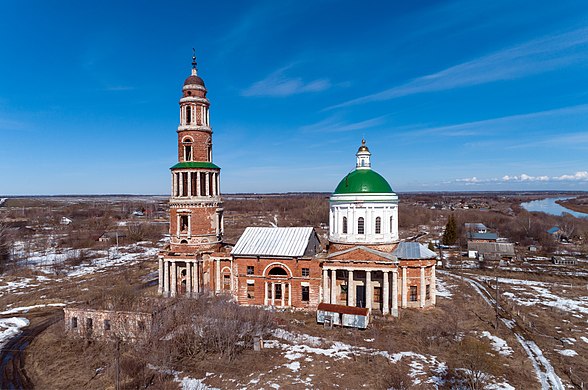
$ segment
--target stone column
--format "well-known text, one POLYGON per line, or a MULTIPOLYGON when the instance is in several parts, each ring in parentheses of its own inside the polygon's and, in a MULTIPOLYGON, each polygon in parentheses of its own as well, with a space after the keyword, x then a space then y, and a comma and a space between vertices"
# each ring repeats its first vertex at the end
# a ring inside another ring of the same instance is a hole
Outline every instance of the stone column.
POLYGON ((170 289, 169 286, 169 262, 164 259, 163 262, 163 291, 165 296, 169 296, 170 289))
POLYGON ((274 306, 275 306, 275 284, 273 281, 271 284, 271 305, 274 306))
POLYGON ((216 264, 216 272, 215 270, 216 276, 216 291, 218 294, 221 290, 221 271, 220 264, 221 260, 219 259, 217 259, 215 260, 216 264))
POLYGON ((158 270, 158 294, 160 295, 162 294, 164 290, 163 286, 164 282, 164 274, 163 276, 164 270, 164 263, 163 258, 159 258, 158 265, 159 265, 158 270))
POLYGON ((292 305, 292 284, 290 283, 289 282, 286 286, 288 290, 288 306, 291 307, 292 305))
POLYGON ((354 306, 356 305, 355 298, 355 290, 353 274, 353 270, 349 270, 348 273, 348 283, 347 281, 348 288, 347 295, 348 293, 347 299, 348 297, 347 305, 350 306, 354 306))
POLYGON ((396 317, 398 317, 398 275, 397 270, 393 270, 392 279, 393 284, 392 287, 392 315, 396 317))
POLYGON ((401 296, 402 302, 402 308, 406 308, 407 306, 407 292, 408 288, 407 281, 407 267, 406 266, 402 267, 401 266, 402 272, 402 298, 401 296))
POLYGON ((336 281, 336 272, 338 272, 334 269, 332 270, 331 271, 331 304, 337 304, 337 299, 336 292, 337 294, 336 281))
POLYGON ((268 300, 268 286, 269 286, 268 282, 265 282, 264 285, 264 305, 267 306, 268 306, 269 301, 268 300))
POLYGON ((208 172, 206 173, 205 174, 205 195, 208 196, 210 195, 210 188, 209 184, 210 180, 210 176, 208 172))
POLYGON ((173 173, 172 171, 172 190, 171 192, 173 196, 175 196, 177 195, 176 186, 176 173, 173 173))
POLYGON ((329 286, 329 278, 328 273, 329 275, 328 269, 323 269, 323 302, 326 303, 330 303, 329 286))
POLYGON ((180 172, 179 175, 179 196, 183 196, 183 178, 184 172, 180 172))
POLYGON ((430 286, 431 292, 430 290, 431 298, 431 303, 433 306, 436 305, 436 265, 433 265, 432 269, 431 270, 431 283, 430 281, 431 288, 430 286))
POLYGON ((171 284, 170 288, 171 296, 174 297, 177 295, 177 270, 176 261, 172 259, 171 264, 171 284))
POLYGON ((197 182, 196 185, 197 187, 196 196, 200 197, 201 195, 201 187, 200 172, 198 172, 200 171, 196 172, 196 178, 197 182))
POLYGON ((200 291, 199 286, 199 271, 198 260, 196 260, 196 261, 193 265, 193 277, 194 275, 193 282, 193 292, 196 292, 194 293, 199 294, 200 291))
POLYGON ((193 196, 192 191, 192 186, 191 182, 192 178, 192 175, 189 171, 187 174, 187 187, 188 185, 187 194, 190 198, 191 197, 193 196))
POLYGON ((389 272, 386 270, 387 271, 383 271, 383 307, 382 311, 384 315, 390 314, 389 313, 389 272))
POLYGON ((426 291, 425 274, 425 267, 421 265, 420 270, 420 306, 421 308, 425 306, 426 291))
POLYGON ((190 262, 186 262, 186 294, 187 296, 191 296, 192 290, 192 263, 190 262))
POLYGON ((365 279, 366 285, 366 308, 368 308, 371 312, 373 299, 372 286, 371 271, 367 270, 369 271, 366 271, 366 281, 365 279))
POLYGON ((281 287, 281 306, 284 307, 285 305, 285 285, 282 281, 282 283, 280 283, 281 287))

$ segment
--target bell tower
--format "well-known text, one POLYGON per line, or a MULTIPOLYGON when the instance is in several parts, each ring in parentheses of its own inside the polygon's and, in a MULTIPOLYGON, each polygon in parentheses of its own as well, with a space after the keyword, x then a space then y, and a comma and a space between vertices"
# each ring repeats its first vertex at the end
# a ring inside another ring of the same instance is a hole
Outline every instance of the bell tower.
POLYGON ((192 58, 192 68, 190 76, 185 79, 179 104, 180 110, 180 122, 177 129, 178 141, 178 163, 171 167, 172 181, 172 191, 170 201, 170 251, 185 253, 217 249, 222 242, 223 232, 223 211, 220 190, 220 168, 212 162, 212 130, 210 126, 209 115, 210 103, 206 96, 207 90, 203 80, 198 75, 195 53, 192 58))

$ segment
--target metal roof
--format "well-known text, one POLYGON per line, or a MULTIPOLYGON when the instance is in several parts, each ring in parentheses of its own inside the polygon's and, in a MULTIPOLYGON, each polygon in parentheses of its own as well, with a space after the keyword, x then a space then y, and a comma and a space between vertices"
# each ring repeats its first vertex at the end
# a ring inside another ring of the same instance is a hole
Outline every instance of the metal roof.
POLYGON ((468 242, 468 251, 476 251, 480 253, 486 254, 491 253, 499 253, 509 255, 515 255, 515 249, 513 243, 507 243, 485 242, 468 242))
POLYGON ((497 240, 498 236, 496 233, 489 232, 483 233, 472 232, 468 232, 467 234, 468 238, 472 239, 489 240, 497 240))
POLYGON ((400 242, 397 248, 391 253, 395 256, 400 259, 427 259, 436 258, 437 254, 418 242, 400 242))
POLYGON ((486 230, 488 229, 484 224, 480 223, 465 223, 465 228, 468 229, 482 230, 486 230))
POLYGON ((251 256, 293 257, 302 257, 305 252, 312 234, 316 234, 312 227, 247 227, 242 235, 239 239, 231 252, 232 255, 251 256))

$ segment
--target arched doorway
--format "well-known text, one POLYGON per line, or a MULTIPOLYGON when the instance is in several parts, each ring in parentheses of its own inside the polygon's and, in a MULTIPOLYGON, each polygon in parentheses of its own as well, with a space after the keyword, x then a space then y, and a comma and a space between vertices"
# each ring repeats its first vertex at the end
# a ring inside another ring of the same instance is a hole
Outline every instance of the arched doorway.
POLYGON ((291 284, 289 280, 289 271, 280 265, 275 265, 268 269, 266 278, 265 299, 265 304, 273 306, 284 307, 291 306, 291 284))

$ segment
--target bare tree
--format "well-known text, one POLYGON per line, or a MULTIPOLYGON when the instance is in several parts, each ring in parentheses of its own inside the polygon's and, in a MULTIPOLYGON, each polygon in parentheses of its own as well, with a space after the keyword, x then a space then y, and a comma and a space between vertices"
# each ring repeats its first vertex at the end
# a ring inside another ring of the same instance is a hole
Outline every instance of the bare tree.
POLYGON ((11 261, 11 248, 9 236, 10 232, 8 227, 6 224, 0 223, 0 273, 4 273, 11 261))

